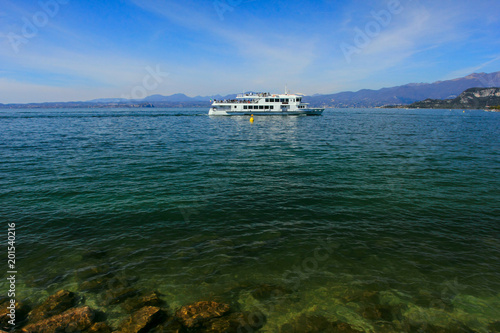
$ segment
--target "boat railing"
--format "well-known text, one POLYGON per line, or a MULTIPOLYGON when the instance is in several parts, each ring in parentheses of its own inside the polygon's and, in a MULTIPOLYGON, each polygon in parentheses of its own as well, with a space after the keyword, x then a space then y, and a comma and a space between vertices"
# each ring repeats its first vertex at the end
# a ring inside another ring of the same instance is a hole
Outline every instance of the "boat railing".
POLYGON ((241 93, 243 94, 239 94, 238 93, 237 98, 254 97, 252 98, 263 97, 267 97, 272 95, 269 93, 241 93))
POLYGON ((223 104, 258 104, 259 102, 255 100, 215 100, 214 103, 223 104))

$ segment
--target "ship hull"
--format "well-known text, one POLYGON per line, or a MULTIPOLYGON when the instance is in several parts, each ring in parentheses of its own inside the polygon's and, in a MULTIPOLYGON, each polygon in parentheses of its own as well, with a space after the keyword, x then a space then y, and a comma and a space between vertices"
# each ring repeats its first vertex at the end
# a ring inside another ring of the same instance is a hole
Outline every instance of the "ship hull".
POLYGON ((209 115, 214 116, 252 116, 250 115, 259 116, 314 116, 318 116, 323 113, 324 109, 305 109, 293 111, 263 111, 253 110, 253 113, 248 110, 242 111, 234 111, 214 110, 214 108, 210 108, 209 115))

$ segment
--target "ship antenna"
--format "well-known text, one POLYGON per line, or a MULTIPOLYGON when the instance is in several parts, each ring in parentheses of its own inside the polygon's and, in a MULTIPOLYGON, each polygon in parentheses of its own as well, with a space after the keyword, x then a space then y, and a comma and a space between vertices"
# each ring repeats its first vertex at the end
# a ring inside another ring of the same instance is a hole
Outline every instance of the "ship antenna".
POLYGON ((287 85, 286 83, 285 88, 285 95, 287 95, 288 94, 287 85))

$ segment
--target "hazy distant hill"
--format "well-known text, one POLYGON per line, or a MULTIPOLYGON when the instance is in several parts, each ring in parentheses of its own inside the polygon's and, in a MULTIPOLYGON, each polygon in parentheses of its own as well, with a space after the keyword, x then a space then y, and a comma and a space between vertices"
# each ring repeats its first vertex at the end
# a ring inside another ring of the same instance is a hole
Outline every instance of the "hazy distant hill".
POLYGON ((500 88, 471 88, 466 90, 457 97, 453 99, 447 99, 443 100, 439 99, 428 99, 405 106, 405 107, 410 108, 457 109, 484 109, 487 107, 500 105, 500 88))
POLYGON ((166 96, 160 95, 158 94, 149 96, 142 100, 142 101, 149 102, 189 102, 194 100, 194 99, 184 94, 179 93, 174 95, 166 96))
POLYGON ((496 72, 488 74, 484 73, 474 74, 461 78, 433 83, 415 83, 377 90, 369 90, 365 89, 357 92, 343 92, 334 94, 309 96, 304 99, 313 105, 324 105, 334 107, 366 107, 381 106, 391 104, 408 104, 430 98, 433 99, 442 99, 453 98, 457 96, 466 89, 477 87, 496 87, 500 86, 500 72, 496 72))
POLYGON ((147 97, 143 99, 135 100, 131 100, 120 98, 112 98, 96 99, 87 102, 94 103, 127 103, 131 102, 140 103, 158 103, 162 104, 179 103, 194 103, 198 105, 201 102, 205 102, 209 104, 211 99, 234 99, 237 94, 233 94, 225 96, 220 95, 206 96, 202 96, 190 97, 182 93, 179 93, 167 96, 158 94, 152 95, 147 97))

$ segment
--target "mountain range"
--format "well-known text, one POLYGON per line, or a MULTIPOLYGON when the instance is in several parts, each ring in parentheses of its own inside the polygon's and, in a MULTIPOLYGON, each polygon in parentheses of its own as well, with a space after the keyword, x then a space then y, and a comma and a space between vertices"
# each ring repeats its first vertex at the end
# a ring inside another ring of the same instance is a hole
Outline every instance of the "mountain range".
MULTIPOLYGON (((365 89, 355 92, 343 92, 331 94, 318 94, 304 97, 303 101, 311 104, 311 106, 334 107, 340 108, 347 107, 378 107, 386 105, 405 105, 428 99, 451 99, 455 98, 464 91, 470 88, 479 88, 500 87, 500 71, 492 73, 475 73, 461 78, 431 83, 412 83, 404 85, 376 90, 365 89)), ((190 97, 181 93, 168 96, 152 95, 140 100, 131 100, 120 98, 112 98, 98 99, 82 102, 66 102, 19 104, 0 104, 0 107, 116 107, 140 107, 144 106, 173 107, 193 106, 208 107, 211 99, 235 99, 236 93, 224 96, 219 95, 190 97)))

